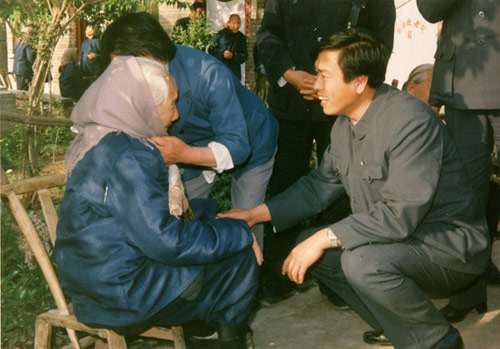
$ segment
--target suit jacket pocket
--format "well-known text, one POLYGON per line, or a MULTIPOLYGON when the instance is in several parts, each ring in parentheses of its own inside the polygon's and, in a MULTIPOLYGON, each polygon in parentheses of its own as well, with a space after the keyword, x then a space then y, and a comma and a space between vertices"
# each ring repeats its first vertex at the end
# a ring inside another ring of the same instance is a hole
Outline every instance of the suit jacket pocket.
POLYGON ((435 60, 435 64, 431 92, 448 96, 453 96, 454 92, 453 83, 454 85, 455 71, 455 45, 449 42, 445 42, 438 45, 438 47, 434 56, 435 60))

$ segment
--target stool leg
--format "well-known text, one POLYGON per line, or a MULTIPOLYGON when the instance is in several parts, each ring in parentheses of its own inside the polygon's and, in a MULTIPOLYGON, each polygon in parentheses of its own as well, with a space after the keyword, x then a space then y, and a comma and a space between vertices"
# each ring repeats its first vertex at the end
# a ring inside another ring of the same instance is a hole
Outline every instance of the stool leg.
POLYGON ((127 347, 126 342, 124 336, 122 336, 111 330, 106 330, 107 334, 108 348, 111 349, 126 349, 127 347))
POLYGON ((42 318, 37 317, 36 321, 35 330, 35 342, 34 349, 49 349, 51 346, 52 324, 48 321, 42 318))
POLYGON ((173 334, 174 348, 177 349, 185 349, 186 347, 185 341, 184 338, 183 330, 182 326, 172 326, 171 329, 173 334))

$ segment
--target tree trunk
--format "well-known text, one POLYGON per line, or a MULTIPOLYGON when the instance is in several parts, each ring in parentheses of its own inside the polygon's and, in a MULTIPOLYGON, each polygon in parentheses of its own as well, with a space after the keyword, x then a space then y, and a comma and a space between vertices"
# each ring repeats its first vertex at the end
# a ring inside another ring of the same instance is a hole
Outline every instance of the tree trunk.
POLYGON ((8 57, 7 44, 6 27, 6 23, 4 19, 0 17, 0 75, 1 73, 3 79, 8 79, 8 74, 7 76, 8 68, 8 57))
POLYGON ((47 29, 45 36, 46 40, 40 41, 37 50, 37 56, 33 67, 34 75, 30 86, 29 101, 29 114, 36 114, 43 115, 42 104, 42 98, 44 90, 44 84, 47 79, 50 69, 50 63, 55 48, 60 37, 63 33, 65 26, 61 23, 69 5, 69 1, 63 1, 60 8, 56 7, 52 7, 52 20, 47 29))

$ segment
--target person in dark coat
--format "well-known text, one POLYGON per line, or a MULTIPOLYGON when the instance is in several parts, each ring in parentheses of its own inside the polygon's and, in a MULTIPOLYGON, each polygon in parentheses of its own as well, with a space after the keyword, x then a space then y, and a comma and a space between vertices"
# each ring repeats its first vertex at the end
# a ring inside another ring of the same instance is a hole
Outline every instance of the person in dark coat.
POLYGON ((257 263, 252 247, 254 240, 246 222, 232 219, 215 219, 215 201, 201 198, 190 203, 196 218, 188 221, 180 215, 185 208, 184 200, 175 211, 172 205, 173 183, 178 183, 180 176, 176 165, 166 166, 159 151, 149 137, 166 135, 166 129, 179 117, 176 106, 177 88, 165 65, 151 59, 126 56, 118 56, 78 102, 70 116, 79 133, 66 153, 66 169, 69 176, 59 215, 55 252, 62 288, 72 300, 75 314, 78 320, 93 327, 109 327, 122 334, 138 333, 152 325, 166 326, 201 320, 217 326, 220 348, 246 348, 247 321, 257 285, 257 263))
POLYGON ((471 282, 481 273, 488 260, 490 247, 486 222, 453 142, 440 118, 423 101, 383 83, 389 54, 381 43, 368 34, 351 29, 323 40, 314 55, 318 74, 314 87, 318 92, 322 108, 327 115, 340 115, 331 131, 331 142, 318 169, 301 178, 285 191, 254 208, 233 211, 218 216, 245 219, 250 225, 271 220, 277 232, 281 232, 299 221, 319 212, 346 193, 350 199, 352 215, 333 223, 304 232, 282 266, 282 273, 297 283, 302 283, 308 270, 333 292, 337 294, 374 329, 363 334, 364 342, 377 345, 392 345, 396 348, 462 349, 463 342, 459 333, 436 308, 430 297, 445 297, 471 282))
POLYGON ((33 71, 32 67, 35 61, 36 55, 33 49, 29 43, 29 38, 33 33, 33 29, 30 27, 25 27, 22 31, 24 37, 15 44, 14 49, 14 61, 13 72, 16 78, 17 90, 29 90, 29 85, 31 82, 33 75, 33 71))
MULTIPOLYGON (((492 169, 491 153, 495 144, 497 152, 500 152, 500 100, 498 92, 500 88, 500 51, 499 47, 500 37, 500 6, 498 1, 490 0, 417 0, 418 9, 424 18, 433 23, 442 21, 442 28, 439 35, 429 99, 429 103, 438 106, 444 105, 444 115, 448 129, 456 144, 467 174, 476 191, 477 199, 486 213, 492 169)), ((451 297, 449 304, 442 309, 443 315, 453 322, 461 321, 474 309, 483 314, 487 309, 486 277, 484 276, 451 297)), ((500 273, 494 264, 490 262, 487 272, 492 283, 500 284, 500 273)), ((495 220, 500 210, 498 206, 490 208, 489 220, 495 220)), ((491 242, 496 233, 498 221, 491 225, 491 242)))
POLYGON ((86 38, 82 44, 81 47, 79 62, 82 73, 85 77, 93 77, 95 78, 99 76, 101 72, 101 46, 99 38, 95 37, 95 33, 93 28, 87 25, 85 33, 86 38))
POLYGON ((85 82, 78 66, 78 57, 76 48, 69 48, 65 50, 61 59, 61 64, 59 68, 60 75, 59 80, 59 84, 61 96, 71 98, 78 101, 85 91, 88 86, 86 82, 85 82))
POLYGON ((241 66, 246 60, 248 56, 247 47, 246 36, 239 31, 241 24, 241 20, 238 14, 232 14, 229 19, 225 28, 221 29, 218 33, 214 35, 213 39, 215 46, 210 48, 209 52, 220 60, 236 75, 239 80, 241 80, 241 66))
MULTIPOLYGON (((394 34, 395 12, 394 1, 390 0, 335 0, 267 0, 263 19, 256 35, 256 43, 265 68, 270 86, 268 102, 271 111, 278 120, 280 131, 278 143, 278 150, 269 187, 269 194, 275 195, 285 190, 299 178, 309 172, 313 146, 315 144, 318 163, 330 141, 330 131, 336 116, 326 116, 322 111, 313 87, 315 76, 314 64, 310 56, 311 49, 323 38, 350 27, 358 27, 366 29, 382 40, 388 51, 392 51, 394 34)), ((262 293, 262 300, 264 304, 274 303, 292 294, 296 287, 280 274, 281 264, 292 247, 299 230, 291 228, 286 234, 278 235, 266 230, 266 243, 268 247, 263 273, 265 288, 262 293)), ((338 215, 337 211, 346 210, 348 199, 344 198, 344 203, 333 211, 329 210, 328 215, 338 215)))
POLYGON ((191 12, 189 16, 180 18, 176 21, 174 26, 173 31, 174 32, 181 30, 187 30, 189 24, 192 18, 200 18, 204 16, 205 16, 205 4, 202 2, 194 2, 191 6, 191 12))

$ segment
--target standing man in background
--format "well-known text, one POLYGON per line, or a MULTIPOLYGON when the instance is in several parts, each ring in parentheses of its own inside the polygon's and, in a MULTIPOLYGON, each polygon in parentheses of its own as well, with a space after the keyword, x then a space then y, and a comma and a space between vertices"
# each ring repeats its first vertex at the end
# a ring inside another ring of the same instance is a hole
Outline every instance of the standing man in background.
POLYGON ((241 24, 241 20, 238 14, 231 14, 225 28, 222 29, 214 35, 213 40, 215 43, 215 47, 209 48, 209 53, 221 60, 241 81, 241 66, 246 60, 248 56, 246 36, 239 31, 241 24))
MULTIPOLYGON (((271 87, 268 100, 271 111, 278 120, 280 129, 277 153, 270 185, 270 195, 274 196, 287 188, 302 176, 308 174, 314 140, 316 144, 316 152, 319 163, 326 148, 330 142, 330 130, 337 116, 326 116, 321 109, 313 86, 316 79, 313 61, 310 56, 311 50, 321 39, 351 27, 361 27, 370 31, 383 42, 389 53, 392 52, 395 16, 394 2, 385 0, 355 1, 305 0, 268 0, 262 22, 256 36, 258 49, 266 70, 271 87)), ((268 233, 266 237, 266 253, 263 274, 265 286, 261 299, 263 304, 273 304, 283 299, 292 293, 295 285, 281 275, 281 265, 293 246, 299 230, 292 228, 288 232, 279 234, 268 233)))
POLYGON ((202 2, 194 2, 191 7, 191 12, 189 16, 180 18, 176 21, 173 29, 173 33, 181 29, 186 30, 191 19, 196 18, 200 18, 204 16, 205 16, 205 4, 202 2))
POLYGON ((81 48, 79 63, 81 68, 82 74, 86 77, 96 77, 100 75, 101 71, 101 47, 100 40, 94 36, 95 32, 93 28, 87 25, 85 33, 87 39, 82 43, 81 48))
MULTIPOLYGON (((470 180, 474 187, 481 208, 485 212, 488 195, 489 183, 492 167, 491 154, 494 142, 498 152, 500 148, 500 100, 499 96, 500 84, 500 7, 497 0, 417 0, 418 7, 424 18, 433 23, 443 21, 441 32, 439 36, 429 100, 430 104, 445 106, 445 118, 448 130, 454 139, 460 156, 470 180)), ((479 278, 471 285, 450 298, 450 303, 440 311, 451 322, 462 321, 468 313, 474 309, 481 313, 486 311, 486 280, 484 276, 479 278)), ((498 276, 498 272, 491 262, 489 269, 498 276)), ((496 230, 496 226, 489 229, 492 237, 496 230)))
POLYGON ((19 40, 16 44, 14 48, 14 63, 13 72, 16 78, 17 90, 29 90, 29 85, 31 81, 33 76, 33 72, 32 67, 36 58, 36 54, 29 43, 29 38, 33 33, 33 29, 30 27, 26 27, 22 29, 23 38, 19 40))

